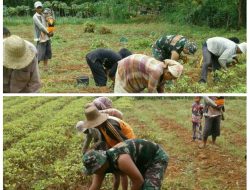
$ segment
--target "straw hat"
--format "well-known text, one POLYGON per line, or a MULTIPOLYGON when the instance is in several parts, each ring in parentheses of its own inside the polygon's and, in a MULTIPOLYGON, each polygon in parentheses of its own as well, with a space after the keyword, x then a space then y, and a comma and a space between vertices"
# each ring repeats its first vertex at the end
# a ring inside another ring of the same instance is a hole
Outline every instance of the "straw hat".
POLYGON ((108 115, 103 113, 100 113, 96 107, 95 106, 91 106, 85 109, 85 115, 87 120, 83 123, 82 127, 87 128, 93 128, 98 126, 103 123, 108 119, 108 115))
POLYGON ((80 133, 81 132, 83 133, 88 129, 83 127, 84 123, 84 121, 78 121, 75 127, 76 127, 77 131, 80 133))
POLYGON ((12 35, 4 40, 3 43, 3 66, 7 67, 5 68, 16 69, 21 69, 29 65, 35 57, 36 53, 30 46, 28 41, 26 41, 19 37, 15 35, 12 35))
POLYGON ((181 76, 183 70, 183 66, 178 62, 173 60, 167 59, 165 59, 164 62, 168 69, 168 70, 171 74, 172 75, 176 78, 180 77, 180 74, 181 76))

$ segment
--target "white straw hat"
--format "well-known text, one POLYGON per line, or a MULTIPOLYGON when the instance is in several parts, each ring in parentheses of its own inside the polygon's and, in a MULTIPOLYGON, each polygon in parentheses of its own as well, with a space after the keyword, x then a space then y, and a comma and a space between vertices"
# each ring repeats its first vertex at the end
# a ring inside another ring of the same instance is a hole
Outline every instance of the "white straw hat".
POLYGON ((165 60, 164 61, 165 65, 168 67, 168 71, 176 78, 180 77, 180 74, 181 76, 183 70, 183 66, 178 62, 173 60, 167 59, 165 60))
POLYGON ((31 63, 34 58, 36 54, 36 52, 29 46, 29 42, 26 41, 19 37, 15 35, 12 35, 4 40, 3 43, 3 66, 7 67, 5 68, 15 69, 19 69, 23 68, 27 66, 31 63))
POLYGON ((243 54, 246 54, 247 48, 247 44, 248 43, 244 42, 240 44, 238 44, 238 46, 239 48, 243 54))

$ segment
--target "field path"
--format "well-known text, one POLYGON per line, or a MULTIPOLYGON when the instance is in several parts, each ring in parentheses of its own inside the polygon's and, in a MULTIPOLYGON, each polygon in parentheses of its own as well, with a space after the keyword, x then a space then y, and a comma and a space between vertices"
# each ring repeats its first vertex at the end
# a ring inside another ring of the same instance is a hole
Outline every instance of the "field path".
POLYGON ((219 146, 211 145, 208 141, 208 146, 204 149, 198 149, 198 142, 191 142, 191 136, 190 131, 183 127, 177 124, 173 121, 161 117, 156 119, 155 120, 164 131, 169 132, 175 132, 177 137, 183 141, 183 145, 191 147, 194 151, 187 155, 190 159, 177 160, 179 161, 177 162, 174 158, 169 165, 168 173, 180 172, 180 165, 185 165, 189 162, 192 161, 195 165, 196 170, 194 170, 196 179, 195 178, 196 189, 204 189, 204 187, 201 187, 201 180, 208 179, 212 176, 217 176, 219 183, 223 185, 225 189, 235 189, 233 188, 238 187, 237 189, 246 189, 246 169, 246 162, 244 159, 244 155, 242 155, 242 158, 237 158, 231 155, 227 152, 222 151, 219 146), (184 162, 180 164, 179 162, 184 162))

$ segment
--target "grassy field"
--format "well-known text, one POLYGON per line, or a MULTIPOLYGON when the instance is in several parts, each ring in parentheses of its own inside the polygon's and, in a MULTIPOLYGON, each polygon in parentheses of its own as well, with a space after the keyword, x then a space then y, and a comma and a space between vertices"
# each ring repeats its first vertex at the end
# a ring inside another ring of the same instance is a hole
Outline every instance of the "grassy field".
MULTIPOLYGON (((130 124, 138 138, 144 138, 161 144, 168 153, 170 159, 163 183, 162 190, 171 189, 200 189, 204 190, 219 189, 241 190, 246 189, 246 97, 226 98, 226 104, 225 121, 222 120, 221 135, 217 140, 218 146, 212 146, 210 137, 207 149, 202 150, 198 148, 198 142, 191 142, 192 135, 190 114, 193 97, 181 97, 112 97, 113 105, 124 113, 124 120, 130 124)), ((85 190, 91 181, 91 177, 82 176, 81 145, 84 137, 76 132, 75 125, 77 121, 86 119, 83 113, 83 106, 94 99, 94 97, 3 97, 3 125, 4 171, 4 190, 45 189, 85 190)), ((108 176, 105 180, 102 190, 110 190, 112 177, 108 176)))
MULTIPOLYGON (((207 85, 201 85, 196 82, 199 80, 201 68, 198 63, 202 54, 201 49, 202 43, 208 38, 216 36, 231 37, 236 36, 242 41, 246 41, 246 30, 233 30, 229 31, 222 29, 213 29, 206 27, 190 26, 164 22, 156 22, 157 18, 142 17, 133 22, 124 24, 116 23, 116 24, 105 21, 93 21, 96 25, 96 29, 95 33, 84 33, 84 20, 80 20, 68 19, 58 20, 56 33, 52 39, 53 58, 50 62, 50 70, 45 73, 41 64, 40 67, 42 85, 41 92, 47 93, 56 92, 62 93, 73 92, 87 92, 91 93, 108 92, 113 92, 110 81, 107 87, 101 88, 96 87, 90 70, 85 59, 85 55, 90 51, 100 47, 110 48, 117 51, 121 48, 125 47, 129 49, 134 53, 139 53, 151 55, 151 46, 161 35, 168 34, 181 34, 196 42, 199 47, 198 51, 194 57, 189 57, 189 63, 184 65, 184 72, 181 78, 171 87, 167 86, 165 91, 179 93, 183 92, 187 93, 204 92, 221 92, 225 93, 229 92, 242 93, 246 93, 246 60, 245 56, 239 56, 240 64, 233 68, 229 69, 228 73, 219 73, 221 82, 214 83, 210 72, 207 85), (90 76, 90 83, 88 87, 77 86, 76 78, 85 75, 90 76), (107 34, 100 34, 101 27, 106 26, 113 33, 107 34), (126 38, 129 42, 120 42, 121 38, 126 38)), ((5 18, 4 23, 12 33, 18 35, 27 40, 33 41, 33 31, 32 18, 29 17, 24 19, 16 18, 9 19, 5 18)))

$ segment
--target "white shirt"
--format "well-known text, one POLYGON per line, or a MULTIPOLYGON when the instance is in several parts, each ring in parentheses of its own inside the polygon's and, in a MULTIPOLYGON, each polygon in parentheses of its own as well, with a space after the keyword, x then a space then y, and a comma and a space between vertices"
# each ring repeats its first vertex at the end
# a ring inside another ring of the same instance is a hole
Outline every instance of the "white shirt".
POLYGON ((230 63, 233 61, 233 57, 237 56, 236 55, 237 45, 232 41, 228 39, 221 37, 212 37, 214 38, 209 38, 207 41, 207 47, 210 52, 219 57, 219 59, 218 60, 221 66, 221 67, 226 68, 226 63, 230 63))

